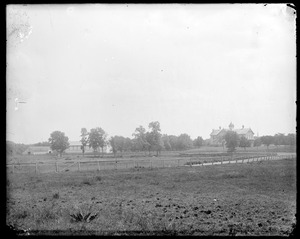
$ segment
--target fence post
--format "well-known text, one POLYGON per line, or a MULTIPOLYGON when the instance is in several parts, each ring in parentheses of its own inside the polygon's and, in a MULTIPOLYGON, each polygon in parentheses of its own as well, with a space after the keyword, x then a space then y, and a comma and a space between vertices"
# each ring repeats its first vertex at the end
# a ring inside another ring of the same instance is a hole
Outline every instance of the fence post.
POLYGON ((37 163, 36 161, 35 171, 36 175, 38 170, 37 166, 37 163))
POLYGON ((98 169, 99 172, 100 170, 100 165, 99 161, 97 161, 98 169))
POLYGON ((12 170, 13 175, 14 173, 14 167, 15 165, 13 163, 12 170))
POLYGON ((80 171, 80 160, 78 163, 78 171, 80 171))

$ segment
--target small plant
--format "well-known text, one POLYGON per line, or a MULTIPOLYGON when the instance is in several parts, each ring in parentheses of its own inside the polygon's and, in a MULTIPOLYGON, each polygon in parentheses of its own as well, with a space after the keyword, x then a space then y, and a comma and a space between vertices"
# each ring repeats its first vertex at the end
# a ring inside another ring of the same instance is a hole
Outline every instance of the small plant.
POLYGON ((54 199, 58 199, 59 197, 59 192, 58 192, 54 194, 53 197, 54 199))
POLYGON ((96 181, 101 181, 102 180, 101 176, 97 176, 95 177, 96 181))
POLYGON ((92 183, 87 179, 85 179, 82 183, 86 185, 92 185, 92 183))
POLYGON ((19 219, 24 219, 29 216, 29 213, 25 210, 22 211, 16 214, 16 217, 19 219))
POLYGON ((73 209, 69 214, 71 218, 71 222, 90 222, 95 219, 98 215, 99 214, 95 212, 95 208, 92 207, 95 205, 92 201, 92 203, 86 203, 79 205, 81 206, 76 205, 75 204, 73 209))
POLYGON ((88 213, 83 213, 81 209, 79 207, 79 211, 73 214, 70 214, 71 218, 76 222, 89 222, 95 219, 98 215, 98 213, 86 212, 88 213))

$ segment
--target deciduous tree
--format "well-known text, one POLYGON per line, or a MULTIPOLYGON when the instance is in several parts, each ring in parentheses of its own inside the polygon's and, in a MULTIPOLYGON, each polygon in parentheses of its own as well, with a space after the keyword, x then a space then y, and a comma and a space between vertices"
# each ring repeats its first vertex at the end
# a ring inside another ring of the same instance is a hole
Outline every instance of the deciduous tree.
POLYGON ((179 150, 185 150, 191 148, 192 148, 193 144, 193 142, 189 135, 185 133, 180 135, 179 135, 177 139, 177 145, 176 149, 179 150))
POLYGON ((203 144, 203 138, 200 136, 199 136, 193 141, 193 145, 198 148, 200 148, 203 144))
POLYGON ((228 152, 232 152, 233 153, 236 149, 236 148, 239 144, 239 138, 236 132, 232 131, 228 131, 224 136, 224 137, 226 144, 227 150, 228 152))
POLYGON ((109 140, 109 141, 111 148, 112 151, 114 155, 114 157, 116 157, 117 149, 117 147, 115 137, 111 137, 109 140))
POLYGON ((53 151, 57 151, 59 153, 60 157, 64 151, 69 147, 69 143, 68 140, 69 140, 67 136, 64 135, 66 134, 60 131, 55 131, 53 132, 52 132, 49 139, 50 147, 53 151))
POLYGON ((267 146, 268 150, 269 149, 269 145, 273 143, 274 141, 273 140, 273 136, 266 135, 268 136, 262 136, 261 139, 262 143, 267 146))
POLYGON ((99 127, 91 129, 89 134, 88 139, 89 147, 92 147, 95 153, 100 147, 102 150, 102 158, 103 156, 103 149, 106 145, 107 144, 106 139, 107 135, 103 129, 99 127))
POLYGON ((151 149, 155 151, 156 151, 156 155, 157 157, 163 148, 163 143, 160 131, 161 131, 160 127, 160 123, 157 121, 153 122, 150 122, 148 128, 149 126, 150 131, 147 135, 147 140, 151 147, 149 148, 151 149))
POLYGON ((246 150, 246 147, 250 147, 251 146, 251 142, 246 138, 243 136, 240 138, 239 147, 245 148, 243 149, 246 150))
POLYGON ((273 141, 274 145, 276 145, 277 148, 279 145, 284 145, 285 143, 285 135, 281 133, 278 133, 274 135, 273 137, 273 141))
POLYGON ((262 145, 262 142, 260 136, 258 139, 257 137, 254 141, 253 145, 254 147, 258 147, 262 145))
POLYGON ((133 133, 134 139, 133 138, 134 148, 135 150, 142 151, 146 152, 150 145, 147 141, 146 136, 146 131, 144 127, 142 126, 138 126, 140 127, 136 128, 135 132, 133 133))
POLYGON ((167 150, 167 151, 172 149, 170 142, 169 136, 165 134, 163 136, 162 134, 162 139, 165 150, 167 150))
POLYGON ((88 141, 88 132, 86 128, 82 128, 81 131, 81 141, 80 139, 82 146, 81 144, 81 149, 84 156, 85 150, 86 145, 87 147, 88 141))

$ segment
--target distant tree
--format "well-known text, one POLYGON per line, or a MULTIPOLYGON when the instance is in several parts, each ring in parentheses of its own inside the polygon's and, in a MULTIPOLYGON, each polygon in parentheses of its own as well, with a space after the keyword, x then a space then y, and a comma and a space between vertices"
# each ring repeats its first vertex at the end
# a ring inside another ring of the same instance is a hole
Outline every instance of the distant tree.
POLYGON ((246 138, 243 136, 240 138, 239 147, 245 148, 243 149, 246 150, 246 147, 250 147, 251 146, 251 142, 246 138))
POLYGON ((281 133, 278 133, 274 135, 273 137, 273 141, 274 145, 276 145, 277 148, 279 145, 284 145, 285 143, 285 135, 281 133))
POLYGON ((89 146, 90 148, 92 147, 95 153, 98 149, 98 148, 102 148, 102 158, 103 156, 103 148, 107 145, 106 138, 107 136, 105 132, 102 128, 99 127, 91 129, 89 134, 88 139, 89 146))
POLYGON ((125 139, 124 146, 124 151, 130 151, 132 147, 132 140, 130 138, 126 137, 125 139))
POLYGON ((163 145, 162 136, 160 132, 161 131, 160 127, 160 123, 157 121, 154 122, 150 122, 148 128, 149 126, 150 131, 147 136, 147 140, 151 147, 149 148, 151 149, 155 151, 156 151, 156 155, 157 157, 163 148, 163 145))
POLYGON ((193 144, 193 142, 189 135, 185 133, 180 135, 179 135, 177 139, 178 140, 177 143, 177 150, 185 150, 191 148, 192 148, 193 144))
POLYGON ((11 142, 13 141, 6 141, 6 150, 7 156, 10 155, 20 155, 30 146, 28 145, 22 144, 11 142))
POLYGON ((39 142, 32 145, 34 146, 50 146, 50 143, 46 141, 42 142, 39 142))
POLYGON ((111 148, 112 151, 114 155, 114 157, 116 157, 117 149, 115 137, 111 137, 109 140, 109 141, 111 148))
POLYGON ((80 139, 82 146, 81 144, 81 149, 84 156, 85 150, 86 145, 87 147, 88 141, 88 132, 86 128, 82 128, 81 131, 81 141, 80 139))
POLYGON ((193 142, 193 145, 198 148, 200 148, 203 144, 204 141, 202 137, 198 136, 193 142))
POLYGON ((296 145, 296 134, 289 134, 286 136, 286 140, 285 140, 287 145, 291 145, 289 146, 292 147, 296 145))
POLYGON ((64 151, 69 147, 69 143, 68 140, 69 140, 67 136, 64 135, 66 134, 60 131, 55 131, 53 132, 52 132, 49 139, 50 147, 53 151, 57 151, 59 153, 60 157, 64 151))
POLYGON ((209 140, 211 139, 205 139, 204 142, 205 147, 206 146, 210 146, 211 141, 209 140))
POLYGON ((126 148, 126 138, 122 136, 115 136, 114 138, 115 146, 117 151, 121 152, 121 156, 123 156, 123 152, 126 148))
POLYGON ((169 141, 171 148, 171 150, 177 150, 178 142, 178 137, 174 135, 169 135, 168 138, 169 136, 169 141))
POLYGON ((146 136, 146 131, 144 127, 143 126, 139 126, 135 131, 133 134, 134 137, 133 142, 133 148, 136 150, 146 152, 148 149, 150 145, 147 141, 146 136))
POLYGON ((273 143, 274 142, 273 137, 274 136, 262 136, 261 138, 262 144, 266 145, 269 150, 269 145, 273 143))
POLYGON ((226 143, 227 150, 228 152, 232 152, 233 153, 236 149, 236 148, 239 144, 239 138, 236 132, 232 131, 227 131, 225 135, 224 134, 224 139, 226 143))
POLYGON ((152 140, 153 142, 152 135, 149 133, 151 132, 146 132, 145 136, 147 144, 146 145, 146 149, 148 152, 148 156, 151 156, 151 151, 153 143, 152 140))
POLYGON ((164 149, 168 151, 172 149, 170 142, 169 136, 167 134, 163 134, 165 135, 162 135, 162 139, 164 147, 164 149))
POLYGON ((260 136, 258 139, 257 137, 254 141, 253 145, 254 147, 258 147, 262 145, 262 142, 260 136))

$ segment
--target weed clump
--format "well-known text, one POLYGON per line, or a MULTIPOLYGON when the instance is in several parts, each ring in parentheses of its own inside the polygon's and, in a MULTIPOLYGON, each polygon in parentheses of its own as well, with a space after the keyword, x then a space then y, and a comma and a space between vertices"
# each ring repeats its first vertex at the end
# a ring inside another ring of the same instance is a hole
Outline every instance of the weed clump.
POLYGON ((59 192, 58 192, 53 195, 53 199, 58 199, 59 197, 59 192))
POLYGON ((92 212, 95 210, 92 210, 92 204, 90 204, 88 208, 86 210, 82 210, 80 207, 76 207, 77 211, 74 213, 70 213, 71 221, 76 222, 87 222, 87 223, 95 219, 98 215, 98 213, 92 212))
POLYGON ((84 179, 82 183, 82 184, 87 185, 92 185, 92 182, 90 180, 86 179, 84 179))

